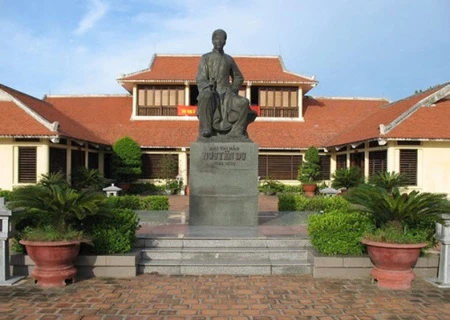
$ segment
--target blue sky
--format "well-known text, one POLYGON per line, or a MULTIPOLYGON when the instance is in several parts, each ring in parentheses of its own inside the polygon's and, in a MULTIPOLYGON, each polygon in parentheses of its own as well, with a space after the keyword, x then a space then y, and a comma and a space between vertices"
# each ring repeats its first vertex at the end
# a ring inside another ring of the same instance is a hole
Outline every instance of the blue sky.
POLYGON ((177 54, 203 54, 212 48, 210 37, 213 29, 222 28, 229 34, 225 51, 232 55, 281 55, 287 70, 306 76, 315 76, 319 83, 309 94, 319 96, 382 97, 395 100, 411 95, 414 91, 450 81, 450 37, 449 0, 317 0, 313 1, 293 0, 72 0, 57 1, 0 0, 0 83, 40 98, 47 94, 108 94, 127 93, 116 81, 119 76, 147 68, 154 53, 177 54))

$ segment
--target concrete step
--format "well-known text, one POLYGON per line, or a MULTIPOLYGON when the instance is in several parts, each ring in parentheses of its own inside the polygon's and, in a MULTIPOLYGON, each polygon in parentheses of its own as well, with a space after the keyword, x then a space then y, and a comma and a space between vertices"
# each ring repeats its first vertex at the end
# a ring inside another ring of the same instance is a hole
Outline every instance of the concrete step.
POLYGON ((141 248, 222 248, 283 248, 281 247, 290 248, 299 248, 312 247, 308 238, 268 238, 264 237, 258 238, 238 238, 228 239, 206 238, 180 238, 169 237, 165 238, 137 238, 136 247, 141 248))
POLYGON ((306 260, 308 257, 308 251, 303 248, 296 247, 262 248, 258 247, 254 248, 231 247, 225 248, 220 247, 202 248, 187 247, 185 248, 161 248, 150 248, 142 250, 142 259, 147 260, 169 260, 173 259, 192 260, 204 261, 211 260, 232 260, 236 261, 247 260, 262 260, 266 259, 277 260, 306 260))
POLYGON ((138 273, 151 273, 155 272, 163 274, 182 275, 195 275, 218 274, 251 275, 289 274, 307 274, 312 273, 312 264, 307 260, 277 260, 267 259, 240 261, 232 260, 210 260, 206 261, 174 259, 168 260, 141 260, 138 269, 138 273))

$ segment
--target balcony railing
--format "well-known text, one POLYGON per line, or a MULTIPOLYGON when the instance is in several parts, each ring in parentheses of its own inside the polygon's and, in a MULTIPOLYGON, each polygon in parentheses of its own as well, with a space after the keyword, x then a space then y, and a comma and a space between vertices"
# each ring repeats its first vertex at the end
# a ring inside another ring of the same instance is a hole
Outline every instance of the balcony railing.
POLYGON ((260 117, 286 117, 293 118, 298 117, 298 108, 288 107, 260 107, 260 113, 261 111, 260 117))
MULTIPOLYGON (((156 107, 138 106, 137 113, 138 111, 138 116, 196 116, 196 112, 192 109, 197 107, 195 106, 160 106, 156 107)), ((298 108, 290 107, 267 107, 251 106, 251 108, 258 112, 260 117, 278 117, 293 118, 298 117, 298 108)))

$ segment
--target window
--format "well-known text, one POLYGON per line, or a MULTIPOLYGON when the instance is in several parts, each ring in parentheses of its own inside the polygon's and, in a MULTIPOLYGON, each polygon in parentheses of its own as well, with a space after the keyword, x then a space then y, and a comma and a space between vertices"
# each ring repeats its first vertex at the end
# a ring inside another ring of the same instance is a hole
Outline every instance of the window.
POLYGON ((331 168, 330 170, 331 164, 331 156, 327 155, 321 155, 320 158, 320 174, 318 178, 318 179, 323 180, 330 180, 330 174, 331 168))
POLYGON ((375 151, 369 152, 369 177, 370 177, 380 172, 388 171, 387 170, 387 152, 388 151, 385 150, 381 151, 375 151))
MULTIPOLYGON (((142 157, 143 161, 142 166, 143 171, 142 172, 141 178, 146 179, 155 179, 159 178, 160 164, 160 162, 163 156, 163 154, 143 154, 142 157)), ((178 155, 176 154, 171 154, 170 156, 176 161, 177 165, 177 167, 172 178, 176 178, 178 171, 179 173, 178 162, 178 155)))
MULTIPOLYGON (((261 117, 298 117, 298 87, 261 87, 258 91, 258 103, 261 108, 261 117)), ((251 103, 255 105, 256 99, 253 95, 257 92, 252 86, 251 92, 252 96, 251 99, 251 103)))
POLYGON ((49 155, 49 172, 52 173, 56 173, 60 171, 66 176, 67 172, 67 153, 65 149, 57 148, 50 148, 49 155))
POLYGON ((258 170, 258 174, 261 180, 269 178, 279 180, 296 180, 298 175, 298 168, 302 160, 302 156, 290 155, 259 155, 258 170))
POLYGON ((343 169, 345 169, 347 166, 347 155, 345 154, 341 154, 336 156, 336 170, 343 169))
POLYGON ((36 166, 37 160, 37 151, 36 147, 19 147, 18 152, 19 150, 19 163, 18 167, 19 171, 19 176, 18 183, 37 183, 37 170, 36 166))
POLYGON ((72 172, 75 172, 76 169, 80 167, 85 167, 85 151, 77 150, 72 150, 72 155, 71 162, 72 172))
POLYGON ((94 152, 89 152, 88 155, 88 168, 91 169, 98 169, 99 167, 99 154, 94 152))
POLYGON ((137 96, 138 106, 138 115, 147 116, 176 116, 176 106, 185 104, 185 90, 184 86, 139 86, 137 96))
POLYGON ((400 173, 405 175, 407 180, 407 185, 417 185, 417 150, 415 149, 401 149, 400 152, 400 173))

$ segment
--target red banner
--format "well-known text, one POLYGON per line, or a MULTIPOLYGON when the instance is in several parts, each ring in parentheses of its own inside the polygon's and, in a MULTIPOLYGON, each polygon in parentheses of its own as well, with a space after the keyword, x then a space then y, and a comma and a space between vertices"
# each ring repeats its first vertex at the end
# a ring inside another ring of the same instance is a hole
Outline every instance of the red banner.
POLYGON ((197 106, 188 106, 180 105, 178 106, 177 107, 177 116, 196 116, 197 114, 197 106))
MULTIPOLYGON (((192 106, 178 105, 177 108, 177 116, 196 116, 197 114, 197 106, 192 106)), ((254 106, 250 106, 250 109, 255 111, 256 112, 258 116, 260 116, 261 110, 260 111, 260 106, 252 105, 254 106)))

